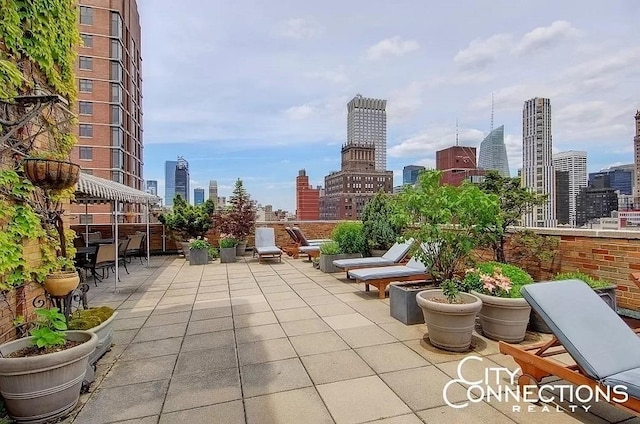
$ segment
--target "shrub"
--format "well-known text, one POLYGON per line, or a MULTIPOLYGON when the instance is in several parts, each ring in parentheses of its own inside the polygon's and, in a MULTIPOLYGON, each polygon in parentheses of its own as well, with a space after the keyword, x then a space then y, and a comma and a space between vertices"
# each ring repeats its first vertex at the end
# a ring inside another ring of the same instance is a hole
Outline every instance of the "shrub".
POLYGON ((576 279, 581 280, 588 284, 592 289, 601 289, 607 287, 611 287, 613 284, 605 280, 599 279, 596 278, 579 271, 574 271, 572 272, 559 273, 552 279, 555 281, 571 279, 576 279))
POLYGON ((236 239, 226 237, 228 238, 221 238, 219 242, 220 248, 232 248, 236 246, 238 244, 237 243, 236 239))
POLYGON ((213 247, 209 247, 208 251, 209 259, 213 261, 219 257, 219 253, 217 249, 213 247))
POLYGON ((342 253, 342 252, 339 245, 336 241, 329 241, 331 242, 326 242, 320 245, 320 250, 321 254, 326 255, 334 255, 342 253))
POLYGON ((532 283, 533 279, 527 272, 516 266, 497 262, 485 262, 479 264, 473 269, 467 270, 463 281, 463 285, 466 291, 474 290, 481 293, 501 297, 518 298, 522 297, 519 289, 524 285, 532 283))
POLYGON ((114 311, 112 308, 105 306, 95 308, 91 308, 83 310, 78 310, 74 312, 69 321, 69 329, 74 330, 88 330, 97 326, 109 319, 113 315, 114 311))
POLYGON ((210 246, 209 242, 205 239, 198 239, 190 241, 189 245, 189 249, 192 250, 203 250, 207 249, 207 251, 210 247, 210 246))
POLYGON ((32 343, 39 348, 49 348, 54 346, 65 345, 66 341, 66 335, 63 330, 67 330, 66 317, 56 307, 49 309, 45 309, 41 308, 34 310, 38 318, 35 324, 35 328, 30 331, 30 335, 33 336, 32 343))
POLYGON ((158 217, 159 221, 175 233, 179 235, 183 240, 188 240, 194 238, 202 238, 213 226, 212 214, 214 210, 214 204, 211 199, 207 200, 204 204, 196 206, 190 204, 184 199, 180 195, 176 195, 171 213, 162 214, 158 217))
POLYGON ((366 203, 360 217, 363 223, 363 233, 368 249, 388 250, 396 241, 401 234, 401 228, 393 222, 392 217, 394 213, 393 206, 393 200, 389 195, 379 191, 370 201, 366 203))
POLYGON ((367 249, 363 232, 363 225, 361 222, 350 221, 338 223, 333 231, 331 237, 340 246, 341 253, 350 254, 360 253, 365 254, 367 249))

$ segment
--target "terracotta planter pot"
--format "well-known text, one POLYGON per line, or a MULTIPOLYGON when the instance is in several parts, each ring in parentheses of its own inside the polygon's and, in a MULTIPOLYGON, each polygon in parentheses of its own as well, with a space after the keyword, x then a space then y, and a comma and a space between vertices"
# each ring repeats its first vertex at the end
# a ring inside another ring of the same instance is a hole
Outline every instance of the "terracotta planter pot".
POLYGON ((23 163, 25 174, 30 181, 36 186, 47 189, 65 189, 71 187, 78 182, 80 167, 76 164, 70 162, 55 160, 32 158, 25 158, 23 163))
POLYGON ((44 288, 50 295, 58 297, 66 296, 78 287, 80 279, 77 271, 62 271, 60 272, 54 273, 47 276, 44 283, 44 288))
POLYGON ((419 291, 416 296, 417 303, 422 308, 430 342, 435 346, 448 351, 461 352, 466 351, 470 348, 476 315, 482 307, 482 301, 474 295, 460 292, 460 296, 465 303, 459 304, 452 304, 446 303, 446 298, 440 289, 419 291), (445 303, 430 300, 434 298, 444 299, 445 303))
POLYGON ((6 358, 9 354, 30 345, 32 337, 16 340, 0 346, 0 351, 4 357, 0 357, 0 391, 5 401, 9 415, 18 422, 39 423, 44 422, 67 415, 77 404, 89 357, 96 347, 98 336, 93 333, 84 331, 68 331, 67 339, 84 342, 79 345, 63 351, 38 356, 21 358, 6 358))
POLYGON ((511 343, 516 343, 521 342, 525 338, 527 326, 530 318, 531 308, 525 299, 521 298, 504 298, 487 295, 473 291, 470 292, 482 300, 482 308, 479 314, 480 323, 482 327, 483 334, 490 339, 498 341, 505 341, 511 343))

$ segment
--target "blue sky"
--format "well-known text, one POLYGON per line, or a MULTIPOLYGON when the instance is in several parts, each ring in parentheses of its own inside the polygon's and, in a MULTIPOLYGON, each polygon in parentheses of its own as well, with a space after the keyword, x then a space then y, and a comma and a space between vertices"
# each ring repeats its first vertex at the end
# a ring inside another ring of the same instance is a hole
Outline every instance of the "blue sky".
POLYGON ((491 92, 495 98, 495 127, 503 124, 512 174, 521 166, 522 104, 534 96, 551 98, 554 151, 586 150, 590 172, 615 164, 633 162, 633 116, 640 107, 640 3, 636 0, 582 0, 521 2, 511 0, 436 2, 399 0, 395 2, 371 0, 304 2, 287 0, 219 2, 183 0, 178 3, 167 0, 137 0, 143 29, 144 151, 144 178, 159 180, 160 195, 164 193, 164 162, 182 154, 190 163, 192 187, 207 187, 210 178, 218 181, 220 195, 229 195, 236 177, 242 178, 254 200, 294 212, 295 178, 302 167, 314 185, 322 184, 325 175, 339 168, 340 147, 346 140, 346 103, 356 94, 388 100, 388 166, 400 183, 402 167, 411 163, 434 167, 436 151, 454 144, 458 119, 460 145, 477 146, 490 129, 491 92))

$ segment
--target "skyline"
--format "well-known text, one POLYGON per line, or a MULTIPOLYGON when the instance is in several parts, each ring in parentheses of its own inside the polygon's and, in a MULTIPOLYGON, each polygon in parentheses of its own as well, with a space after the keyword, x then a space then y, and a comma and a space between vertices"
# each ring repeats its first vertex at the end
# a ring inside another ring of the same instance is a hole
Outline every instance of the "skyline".
POLYGON ((347 141, 347 102, 357 94, 387 100, 387 169, 394 171, 394 185, 401 184, 404 165, 435 166, 435 151, 454 145, 458 118, 460 144, 477 147, 490 130, 491 92, 495 97, 494 128, 505 125, 505 141, 512 177, 522 164, 522 106, 531 97, 548 97, 553 105, 553 151, 587 150, 589 173, 613 165, 633 162, 634 113, 639 107, 640 74, 633 71, 640 62, 640 48, 633 44, 640 34, 637 24, 640 5, 631 0, 620 0, 608 3, 571 1, 558 4, 550 1, 515 5, 505 1, 492 2, 490 7, 469 1, 460 8, 441 4, 362 2, 340 3, 341 17, 331 13, 333 2, 321 5, 280 1, 267 7, 253 0, 234 4, 202 4, 189 0, 178 10, 165 0, 140 0, 139 5, 143 29, 144 123, 144 178, 159 180, 158 193, 164 193, 164 162, 182 154, 190 163, 191 187, 207 187, 209 179, 217 180, 219 196, 228 196, 236 178, 242 178, 254 201, 291 211, 295 210, 295 179, 299 169, 306 169, 311 185, 322 185, 325 175, 340 168, 340 146, 347 141))

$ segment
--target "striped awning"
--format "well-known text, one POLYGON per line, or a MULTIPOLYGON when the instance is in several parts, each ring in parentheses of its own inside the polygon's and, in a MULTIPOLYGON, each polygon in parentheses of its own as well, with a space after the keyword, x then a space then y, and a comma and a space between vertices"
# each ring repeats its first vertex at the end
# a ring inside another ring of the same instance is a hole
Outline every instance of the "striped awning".
POLYGON ((75 193, 75 203, 108 203, 113 201, 117 201, 125 203, 148 204, 156 204, 160 202, 160 198, 151 194, 132 188, 123 184, 84 173, 80 173, 75 193))

